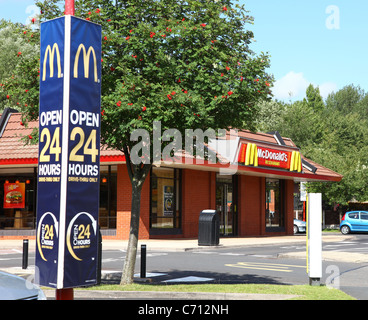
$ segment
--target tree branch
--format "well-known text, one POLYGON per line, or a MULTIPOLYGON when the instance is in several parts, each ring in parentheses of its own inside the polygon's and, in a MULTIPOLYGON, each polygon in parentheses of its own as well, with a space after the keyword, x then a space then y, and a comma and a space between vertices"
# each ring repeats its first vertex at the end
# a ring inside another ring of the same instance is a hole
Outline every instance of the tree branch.
POLYGON ((125 144, 124 143, 123 149, 126 161, 127 169, 128 173, 131 183, 133 182, 133 172, 130 158, 130 154, 128 150, 128 146, 125 144))

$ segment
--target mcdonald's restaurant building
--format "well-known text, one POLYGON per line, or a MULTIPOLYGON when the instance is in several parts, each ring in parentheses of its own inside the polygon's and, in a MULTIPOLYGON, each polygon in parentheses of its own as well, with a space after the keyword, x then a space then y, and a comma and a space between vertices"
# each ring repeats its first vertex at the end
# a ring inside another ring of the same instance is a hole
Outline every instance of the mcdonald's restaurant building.
MULTIPOLYGON (((304 158, 300 151, 290 139, 282 137, 276 132, 267 134, 242 131, 235 137, 230 137, 233 152, 230 156, 232 165, 218 163, 214 164, 207 160, 197 161, 182 153, 180 161, 170 164, 162 163, 158 166, 154 166, 142 189, 141 204, 140 239, 198 238, 199 215, 203 209, 216 209, 220 218, 220 235, 238 237, 288 235, 293 234, 293 218, 299 218, 297 195, 299 191, 299 181, 340 181, 342 176, 310 160, 304 158)), ((7 108, 0 117, 0 239, 35 238, 37 181, 38 145, 24 145, 21 137, 29 134, 38 123, 30 123, 26 129, 21 122, 21 115, 7 108), (8 194, 15 188, 20 189, 20 194, 8 200, 8 194)), ((99 224, 104 239, 127 239, 130 225, 131 189, 124 154, 118 151, 102 147, 100 154, 100 199, 99 224)), ((222 154, 218 152, 217 157, 221 159, 222 154)))

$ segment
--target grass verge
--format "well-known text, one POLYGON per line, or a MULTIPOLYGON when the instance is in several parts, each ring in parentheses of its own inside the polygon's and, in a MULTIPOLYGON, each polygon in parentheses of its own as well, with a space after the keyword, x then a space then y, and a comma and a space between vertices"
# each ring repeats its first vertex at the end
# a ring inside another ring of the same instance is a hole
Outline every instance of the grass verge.
POLYGON ((267 294, 277 294, 298 295, 298 297, 293 300, 354 300, 356 299, 337 289, 324 286, 294 285, 279 285, 257 284, 192 284, 170 285, 142 284, 135 283, 128 285, 100 285, 87 288, 86 290, 100 290, 123 291, 154 291, 177 292, 215 292, 238 293, 267 294))

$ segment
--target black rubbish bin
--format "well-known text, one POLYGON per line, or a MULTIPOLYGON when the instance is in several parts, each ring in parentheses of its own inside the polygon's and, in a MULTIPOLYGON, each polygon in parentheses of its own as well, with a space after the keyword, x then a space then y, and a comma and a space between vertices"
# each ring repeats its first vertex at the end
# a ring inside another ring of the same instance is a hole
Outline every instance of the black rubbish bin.
POLYGON ((198 245, 203 246, 214 246, 219 245, 219 230, 220 232, 219 223, 219 216, 216 210, 204 210, 200 213, 199 220, 198 243, 198 245))

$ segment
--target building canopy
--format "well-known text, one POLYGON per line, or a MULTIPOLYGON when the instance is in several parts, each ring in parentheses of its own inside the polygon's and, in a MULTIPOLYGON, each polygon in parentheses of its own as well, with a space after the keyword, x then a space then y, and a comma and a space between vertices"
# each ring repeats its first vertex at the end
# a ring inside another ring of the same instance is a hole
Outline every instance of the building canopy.
MULTIPOLYGON (((175 153, 174 161, 167 161, 163 158, 161 163, 155 163, 156 167, 161 165, 210 171, 214 171, 231 174, 241 174, 283 179, 290 179, 296 181, 341 181, 341 175, 305 157, 290 138, 281 137, 278 132, 264 133, 256 133, 244 130, 229 130, 225 136, 202 144, 207 153, 202 157, 194 156, 184 150, 180 150, 175 153), (211 158, 211 154, 215 156, 211 158)), ((29 136, 38 125, 38 121, 30 122, 25 126, 22 122, 22 115, 10 109, 5 109, 0 119, 0 168, 19 167, 36 167, 38 162, 38 144, 25 144, 21 137, 29 136)), ((101 163, 110 164, 125 163, 125 155, 120 151, 101 146, 101 163)))

